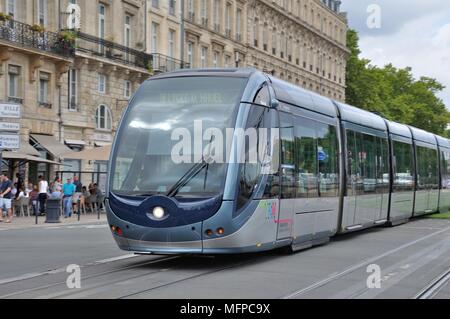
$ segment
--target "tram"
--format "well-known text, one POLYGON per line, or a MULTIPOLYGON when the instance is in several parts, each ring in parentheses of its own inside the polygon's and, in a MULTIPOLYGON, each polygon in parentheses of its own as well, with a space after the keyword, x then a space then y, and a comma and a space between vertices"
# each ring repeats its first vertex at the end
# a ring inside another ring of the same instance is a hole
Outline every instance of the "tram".
POLYGON ((393 226, 407 222, 414 217, 450 209, 450 140, 412 127, 386 120, 377 115, 319 95, 253 69, 191 69, 157 75, 144 82, 132 98, 122 118, 112 147, 108 180, 106 205, 108 221, 114 238, 121 249, 142 254, 228 254, 266 251, 283 247, 295 251, 326 243, 335 235, 385 225, 393 226))

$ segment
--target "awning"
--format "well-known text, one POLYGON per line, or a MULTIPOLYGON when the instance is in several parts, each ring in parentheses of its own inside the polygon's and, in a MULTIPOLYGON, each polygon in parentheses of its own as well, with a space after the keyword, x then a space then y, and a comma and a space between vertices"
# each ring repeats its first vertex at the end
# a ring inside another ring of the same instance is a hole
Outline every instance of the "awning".
POLYGON ((56 158, 62 157, 62 155, 68 153, 73 152, 72 150, 63 144, 58 141, 52 136, 43 135, 35 134, 31 134, 31 137, 56 158))
POLYGON ((3 159, 16 160, 39 163, 44 163, 58 165, 62 165, 61 163, 41 158, 17 152, 3 152, 2 155, 3 159))
POLYGON ((99 147, 92 149, 86 150, 79 152, 74 152, 66 154, 64 154, 63 158, 66 159, 86 160, 93 161, 109 161, 109 157, 111 150, 111 145, 107 146, 101 147, 99 147))
POLYGON ((96 147, 101 147, 110 146, 113 144, 110 142, 99 142, 95 141, 94 143, 96 147))
POLYGON ((26 141, 21 141, 20 148, 18 151, 18 153, 20 153, 35 156, 40 156, 40 153, 29 144, 28 140, 26 141))
POLYGON ((66 139, 65 142, 66 145, 70 145, 85 146, 86 144, 86 142, 81 140, 78 140, 66 139))

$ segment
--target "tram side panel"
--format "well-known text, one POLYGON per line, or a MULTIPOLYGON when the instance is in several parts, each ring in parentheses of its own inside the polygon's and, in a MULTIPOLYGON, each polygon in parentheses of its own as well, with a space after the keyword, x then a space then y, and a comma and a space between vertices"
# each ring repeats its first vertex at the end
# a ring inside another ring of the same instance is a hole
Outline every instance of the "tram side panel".
POLYGON ((360 127, 349 123, 345 123, 346 158, 346 193, 343 200, 342 223, 341 228, 343 232, 366 228, 383 223, 387 220, 389 196, 389 177, 388 146, 385 132, 378 131, 373 129, 360 127))
POLYGON ((277 239, 281 240, 291 236, 294 245, 313 244, 312 242, 328 238, 335 234, 339 211, 339 152, 336 119, 327 118, 298 110, 293 110, 293 116, 281 112, 280 117, 281 126, 282 160, 281 169, 282 183, 279 226, 277 239), (289 219, 292 223, 292 229, 287 228, 286 223, 289 219))
POLYGON ((414 212, 414 216, 418 216, 436 212, 438 209, 439 187, 439 168, 437 156, 437 150, 432 146, 416 142, 417 178, 414 212))
POLYGON ((441 179, 441 187, 439 199, 439 211, 442 213, 447 213, 450 209, 450 149, 442 148, 441 151, 440 161, 441 179))

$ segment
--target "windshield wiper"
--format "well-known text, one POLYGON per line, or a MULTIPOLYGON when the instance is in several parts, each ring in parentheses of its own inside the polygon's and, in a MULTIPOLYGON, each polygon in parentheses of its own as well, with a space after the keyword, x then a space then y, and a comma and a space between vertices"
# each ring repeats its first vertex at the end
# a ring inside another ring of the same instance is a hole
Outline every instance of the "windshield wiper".
POLYGON ((179 191, 182 188, 187 184, 196 176, 206 167, 210 164, 206 163, 202 158, 202 161, 193 165, 169 190, 166 194, 166 196, 170 197, 174 197, 179 191))
MULTIPOLYGON (((204 181, 204 189, 206 189, 206 184, 209 167, 209 162, 211 154, 211 147, 207 155, 207 160, 205 160, 205 155, 202 156, 202 160, 191 167, 169 190, 165 195, 169 197, 174 197, 179 191, 182 188, 186 185, 195 177, 205 168, 206 168, 205 176, 204 181)), ((215 137, 213 134, 210 140, 210 147, 215 137)))

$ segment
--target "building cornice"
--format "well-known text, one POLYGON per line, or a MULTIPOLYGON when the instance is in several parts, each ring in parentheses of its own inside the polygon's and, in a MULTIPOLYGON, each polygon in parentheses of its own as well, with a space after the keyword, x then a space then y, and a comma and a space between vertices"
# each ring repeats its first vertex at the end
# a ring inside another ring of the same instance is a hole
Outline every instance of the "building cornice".
MULTIPOLYGON (((330 37, 324 33, 319 31, 304 21, 300 19, 289 14, 281 8, 273 4, 271 0, 258 0, 258 3, 264 5, 282 15, 286 18, 295 23, 301 26, 308 31, 318 37, 338 48, 343 51, 347 54, 350 54, 350 50, 345 46, 330 37)), ((346 24, 345 21, 340 21, 346 24)))

